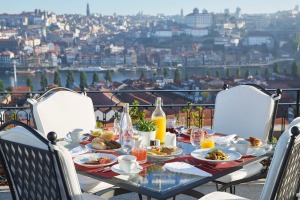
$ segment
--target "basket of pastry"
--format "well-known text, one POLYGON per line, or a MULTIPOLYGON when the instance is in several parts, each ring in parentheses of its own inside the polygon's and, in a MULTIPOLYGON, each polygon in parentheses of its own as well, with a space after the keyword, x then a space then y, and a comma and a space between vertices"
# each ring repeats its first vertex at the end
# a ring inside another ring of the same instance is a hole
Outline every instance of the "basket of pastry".
POLYGON ((92 149, 101 150, 108 150, 119 149, 121 147, 120 143, 116 142, 118 141, 112 140, 108 140, 104 138, 100 137, 95 137, 89 145, 91 144, 92 149))
POLYGON ((263 146, 263 141, 261 139, 254 137, 250 137, 246 139, 246 140, 250 142, 250 146, 254 147, 258 147, 263 146))

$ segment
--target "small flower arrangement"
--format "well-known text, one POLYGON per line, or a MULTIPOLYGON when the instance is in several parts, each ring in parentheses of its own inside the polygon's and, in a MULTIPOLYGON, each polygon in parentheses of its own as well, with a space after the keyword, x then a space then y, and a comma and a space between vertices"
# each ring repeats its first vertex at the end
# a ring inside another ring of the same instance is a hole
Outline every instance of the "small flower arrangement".
POLYGON ((155 131, 157 130, 157 126, 155 122, 151 120, 147 120, 141 119, 137 122, 136 127, 136 129, 139 131, 148 132, 155 131))

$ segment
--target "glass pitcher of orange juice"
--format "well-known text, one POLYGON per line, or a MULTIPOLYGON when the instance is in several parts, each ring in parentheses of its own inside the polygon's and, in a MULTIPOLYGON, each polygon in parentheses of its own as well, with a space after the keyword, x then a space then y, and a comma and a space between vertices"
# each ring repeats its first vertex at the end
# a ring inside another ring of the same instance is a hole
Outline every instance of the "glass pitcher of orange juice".
POLYGON ((159 97, 157 97, 156 100, 155 105, 156 103, 156 108, 152 114, 151 119, 156 123, 157 127, 156 135, 156 139, 158 139, 160 140, 160 144, 164 144, 165 140, 166 128, 166 116, 161 106, 162 106, 162 99, 159 97))

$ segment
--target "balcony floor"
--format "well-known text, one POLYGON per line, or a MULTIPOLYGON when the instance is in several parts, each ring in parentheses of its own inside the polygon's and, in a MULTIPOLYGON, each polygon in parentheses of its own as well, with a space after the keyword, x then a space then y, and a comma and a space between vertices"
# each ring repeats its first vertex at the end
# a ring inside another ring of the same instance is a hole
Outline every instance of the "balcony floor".
MULTIPOLYGON (((247 184, 243 184, 236 187, 236 194, 249 199, 259 199, 262 188, 264 183, 263 179, 258 181, 252 182, 247 184)), ((213 183, 209 183, 205 185, 197 188, 195 190, 200 191, 205 194, 212 192, 216 190, 215 186, 213 183)), ((127 199, 138 200, 138 195, 134 193, 127 193, 129 194, 120 195, 109 199, 112 200, 122 200, 127 199)), ((0 187, 0 199, 11 200, 12 200, 8 187, 0 187)), ((195 198, 190 197, 183 195, 179 195, 175 198, 178 200, 194 200, 195 198)), ((147 197, 143 197, 144 200, 147 197)))

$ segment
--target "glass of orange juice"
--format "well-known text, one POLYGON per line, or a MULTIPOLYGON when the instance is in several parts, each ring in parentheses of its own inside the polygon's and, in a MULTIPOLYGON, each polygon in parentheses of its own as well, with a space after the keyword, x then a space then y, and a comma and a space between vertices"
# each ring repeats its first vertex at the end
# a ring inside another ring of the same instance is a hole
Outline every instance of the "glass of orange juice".
POLYGON ((215 143, 214 139, 210 136, 208 135, 204 135, 201 139, 200 144, 202 149, 203 148, 213 148, 215 147, 215 143))
POLYGON ((133 150, 132 148, 132 155, 136 157, 137 158, 137 162, 140 164, 146 163, 147 161, 147 146, 142 144, 141 144, 137 146, 134 146, 133 150))

